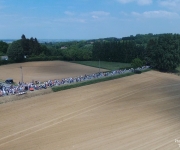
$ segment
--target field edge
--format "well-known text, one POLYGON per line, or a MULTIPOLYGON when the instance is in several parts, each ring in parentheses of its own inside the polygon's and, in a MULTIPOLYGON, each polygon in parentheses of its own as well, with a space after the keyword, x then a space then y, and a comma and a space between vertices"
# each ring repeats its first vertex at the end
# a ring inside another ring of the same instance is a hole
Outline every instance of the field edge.
MULTIPOLYGON (((55 92, 66 90, 79 87, 89 85, 98 83, 112 80, 120 78, 126 77, 137 74, 132 72, 131 73, 127 73, 113 76, 101 78, 87 81, 82 82, 78 83, 70 84, 72 85, 66 85, 62 86, 52 87, 52 91, 55 92)), ((142 73, 146 72, 151 71, 151 69, 147 69, 140 72, 142 73)))

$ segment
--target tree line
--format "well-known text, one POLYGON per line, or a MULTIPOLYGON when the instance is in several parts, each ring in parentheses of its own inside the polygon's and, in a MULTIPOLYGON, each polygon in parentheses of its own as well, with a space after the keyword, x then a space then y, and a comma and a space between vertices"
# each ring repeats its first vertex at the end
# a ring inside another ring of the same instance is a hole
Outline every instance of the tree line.
POLYGON ((131 35, 129 37, 117 38, 112 37, 110 38, 106 38, 87 40, 76 41, 58 42, 52 43, 52 42, 40 44, 36 38, 27 39, 23 33, 20 39, 10 44, 0 41, 0 55, 8 55, 10 60, 16 62, 28 61, 47 60, 66 60, 70 61, 91 60, 111 61, 118 62, 131 63, 134 59, 139 61, 140 60, 145 64, 157 69, 166 71, 175 69, 180 63, 180 34, 154 34, 150 33, 145 35, 139 34, 135 36, 131 35))
POLYGON ((17 62, 29 61, 48 60, 56 60, 58 59, 71 61, 80 60, 91 60, 92 58, 92 44, 88 44, 87 42, 83 41, 60 42, 52 43, 53 42, 45 43, 39 43, 37 39, 32 37, 29 39, 23 34, 21 37, 21 39, 17 40, 12 43, 8 45, 7 43, 1 41, 0 44, 0 56, 7 55, 8 55, 10 61, 17 62))
POLYGON ((92 58, 95 60, 110 61, 114 61, 127 63, 131 63, 134 59, 138 58, 144 62, 144 64, 149 65, 153 68, 164 71, 168 71, 173 70, 180 65, 180 35, 178 34, 164 34, 154 35, 148 34, 143 37, 143 35, 139 35, 135 37, 132 36, 120 39, 121 40, 114 41, 110 41, 110 42, 105 40, 97 41, 94 44, 92 52, 92 58))
POLYGON ((51 43, 53 42, 47 43, 42 44, 47 47, 50 51, 52 56, 61 56, 63 60, 74 61, 80 61, 84 60, 84 61, 88 60, 92 60, 92 51, 93 45, 91 43, 81 40, 83 41, 75 41, 61 42, 51 43))
POLYGON ((138 58, 142 59, 144 58, 145 48, 143 45, 138 45, 133 41, 126 41, 108 42, 104 41, 106 42, 95 42, 93 48, 92 52, 92 56, 94 60, 99 60, 115 62, 130 63, 133 59, 138 58))

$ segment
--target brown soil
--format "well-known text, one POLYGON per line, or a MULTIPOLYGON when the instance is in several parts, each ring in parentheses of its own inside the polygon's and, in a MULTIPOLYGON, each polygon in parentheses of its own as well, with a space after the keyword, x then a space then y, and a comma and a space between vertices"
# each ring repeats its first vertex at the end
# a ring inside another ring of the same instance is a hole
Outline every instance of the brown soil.
POLYGON ((10 103, 5 103, 0 105, 0 149, 5 150, 30 150, 67 150, 71 149, 80 150, 94 149, 107 150, 117 150, 115 149, 126 150, 132 149, 141 150, 148 150, 152 149, 171 150, 179 149, 178 142, 174 141, 180 139, 180 96, 179 92, 180 86, 180 78, 177 76, 164 73, 160 73, 155 71, 151 71, 139 75, 135 75, 114 80, 69 90, 28 98, 26 100, 14 101, 10 103))

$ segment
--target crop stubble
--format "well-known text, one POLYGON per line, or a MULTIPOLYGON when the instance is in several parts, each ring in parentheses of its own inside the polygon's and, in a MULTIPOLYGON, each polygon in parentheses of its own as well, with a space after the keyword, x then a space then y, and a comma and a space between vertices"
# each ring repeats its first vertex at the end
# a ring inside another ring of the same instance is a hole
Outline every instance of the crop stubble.
MULTIPOLYGON (((61 61, 42 61, 38 62, 34 62, 18 63, 13 64, 5 65, 0 66, 0 78, 1 80, 5 80, 8 78, 13 78, 13 80, 17 83, 22 80, 20 66, 22 66, 23 77, 23 81, 26 82, 31 82, 32 80, 36 81, 45 81, 57 79, 62 80, 60 79, 71 77, 76 77, 82 75, 88 74, 97 73, 99 69, 98 68, 90 67, 73 63, 61 61)), ((101 69, 101 71, 106 71, 105 69, 101 69)))
POLYGON ((175 143, 175 139, 180 138, 180 130, 179 126, 180 122, 180 96, 179 92, 180 86, 180 77, 173 75, 164 73, 160 73, 155 71, 151 71, 139 75, 135 75, 110 81, 68 90, 30 98, 25 100, 17 101, 0 105, 0 149, 7 150, 12 149, 16 150, 33 149, 40 149, 47 150, 51 149, 55 150, 64 149, 76 149, 80 150, 89 149, 114 149, 112 150, 121 149, 144 149, 179 149, 178 143, 175 143))

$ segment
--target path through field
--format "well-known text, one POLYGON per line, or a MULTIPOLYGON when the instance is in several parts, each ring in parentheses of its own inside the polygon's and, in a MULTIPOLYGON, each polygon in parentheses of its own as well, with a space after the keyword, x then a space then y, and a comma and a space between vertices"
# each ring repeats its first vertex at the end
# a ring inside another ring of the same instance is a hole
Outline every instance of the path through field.
POLYGON ((160 73, 155 71, 151 71, 139 75, 135 75, 110 81, 87 86, 30 98, 28 99, 2 104, 0 106, 0 150, 7 150, 69 150, 73 149, 78 150, 96 149, 101 150, 127 150, 131 149, 142 150, 156 149, 165 150, 171 150, 180 149, 177 141, 180 137, 180 77, 173 75, 164 73, 160 73))

